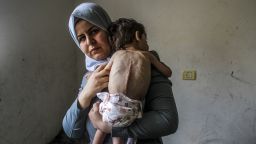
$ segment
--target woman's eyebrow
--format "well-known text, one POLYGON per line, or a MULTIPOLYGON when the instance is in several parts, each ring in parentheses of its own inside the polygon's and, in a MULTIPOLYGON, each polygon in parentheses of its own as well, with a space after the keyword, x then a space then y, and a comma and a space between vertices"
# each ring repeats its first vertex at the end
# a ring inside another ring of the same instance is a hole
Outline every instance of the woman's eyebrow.
POLYGON ((88 33, 89 33, 94 29, 99 27, 93 25, 93 26, 88 29, 87 32, 88 33))
MULTIPOLYGON (((92 26, 85 32, 88 33, 91 31, 93 30, 91 29, 98 28, 96 26, 92 26)), ((77 39, 78 38, 84 35, 83 33, 79 35, 77 35, 77 39)))
POLYGON ((81 34, 77 35, 77 39, 78 38, 84 35, 82 32, 81 34))

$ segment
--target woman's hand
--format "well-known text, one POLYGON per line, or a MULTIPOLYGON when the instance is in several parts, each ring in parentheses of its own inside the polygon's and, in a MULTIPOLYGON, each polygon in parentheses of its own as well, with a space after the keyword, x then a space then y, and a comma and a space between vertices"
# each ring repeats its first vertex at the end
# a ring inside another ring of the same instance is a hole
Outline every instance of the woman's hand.
POLYGON ((108 86, 109 78, 109 73, 110 71, 106 69, 104 69, 106 65, 105 63, 104 65, 100 65, 91 75, 88 80, 87 83, 84 88, 83 91, 86 91, 88 95, 89 95, 93 97, 97 94, 95 93, 97 93, 101 91, 108 86))
POLYGON ((105 133, 110 133, 112 128, 106 123, 102 121, 102 117, 100 113, 99 112, 99 106, 100 102, 95 102, 97 103, 94 103, 92 108, 91 109, 89 113, 89 117, 94 127, 95 128, 100 130, 104 132, 105 133))
POLYGON ((90 76, 87 82, 82 91, 79 95, 78 100, 81 107, 81 108, 85 108, 89 106, 90 103, 92 98, 96 96, 96 92, 97 93, 101 91, 108 86, 109 78, 109 69, 104 69, 106 65, 105 63, 104 65, 100 65, 90 76))

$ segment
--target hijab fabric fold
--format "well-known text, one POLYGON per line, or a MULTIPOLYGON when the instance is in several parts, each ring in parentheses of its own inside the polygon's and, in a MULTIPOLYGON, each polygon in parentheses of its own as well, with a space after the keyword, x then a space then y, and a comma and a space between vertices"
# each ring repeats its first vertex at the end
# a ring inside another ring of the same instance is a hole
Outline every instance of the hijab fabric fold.
MULTIPOLYGON (((110 18, 104 9, 100 6, 94 3, 88 2, 84 3, 83 3, 77 6, 72 13, 69 19, 69 25, 68 23, 70 33, 77 46, 80 48, 79 42, 76 36, 75 27, 76 21, 79 19, 85 20, 98 27, 102 29, 107 32, 107 29, 110 24, 111 24, 111 20, 110 18)), ((86 69, 89 71, 93 71, 100 65, 104 63, 107 63, 107 59, 101 60, 96 60, 91 58, 86 55, 85 61, 86 65, 86 69)))

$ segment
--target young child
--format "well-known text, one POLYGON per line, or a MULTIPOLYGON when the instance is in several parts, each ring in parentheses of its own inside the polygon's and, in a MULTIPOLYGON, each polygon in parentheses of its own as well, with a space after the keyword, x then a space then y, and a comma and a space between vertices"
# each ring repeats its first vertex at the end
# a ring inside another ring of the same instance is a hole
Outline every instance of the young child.
MULTIPOLYGON (((151 64, 163 74, 167 77, 170 77, 172 73, 171 69, 162 63, 156 58, 159 56, 154 56, 154 53, 148 52, 148 45, 146 39, 146 33, 143 25, 139 23, 132 19, 121 18, 116 21, 109 27, 109 31, 111 39, 112 44, 115 51, 105 69, 110 69, 108 92, 97 93, 97 96, 103 101, 100 105, 99 111, 102 115, 103 121, 114 127, 124 127, 130 125, 136 118, 140 118, 142 115, 142 102, 147 92, 150 81, 151 73, 151 64)), ((105 134, 99 130, 97 130, 92 144, 101 144, 104 140, 105 134)), ((113 144, 122 144, 123 142, 122 138, 113 137, 113 144)))

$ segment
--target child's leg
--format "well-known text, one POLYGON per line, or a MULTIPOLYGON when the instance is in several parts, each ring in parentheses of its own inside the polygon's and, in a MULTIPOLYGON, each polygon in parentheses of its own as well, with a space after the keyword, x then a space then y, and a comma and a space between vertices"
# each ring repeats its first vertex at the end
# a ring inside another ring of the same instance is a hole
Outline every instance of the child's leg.
POLYGON ((103 144, 106 134, 107 133, 102 132, 101 130, 97 129, 97 130, 94 137, 93 142, 92 144, 103 144))
POLYGON ((122 138, 118 137, 112 137, 112 140, 113 144, 124 144, 124 142, 122 138))

